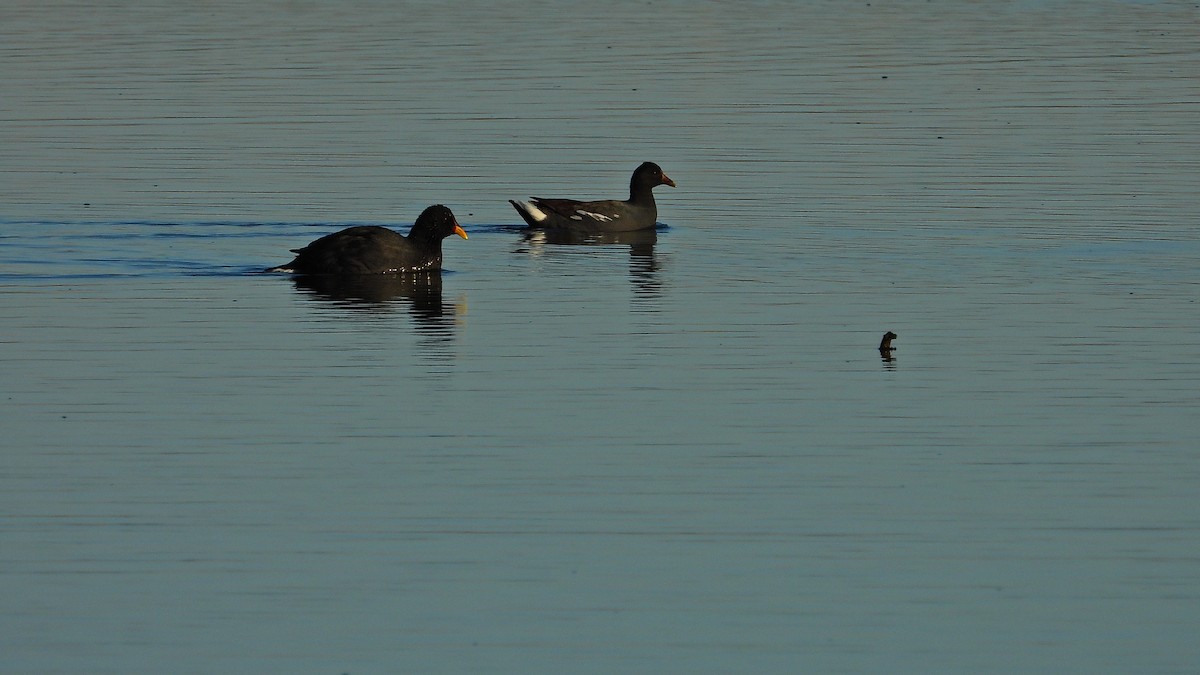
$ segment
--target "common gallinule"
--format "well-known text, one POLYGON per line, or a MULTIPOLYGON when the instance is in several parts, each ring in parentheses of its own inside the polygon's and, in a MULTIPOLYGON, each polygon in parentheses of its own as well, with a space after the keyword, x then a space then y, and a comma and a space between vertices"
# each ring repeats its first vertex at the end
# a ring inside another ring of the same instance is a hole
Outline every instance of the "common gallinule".
POLYGON ((582 201, 567 199, 553 199, 533 198, 523 202, 508 200, 531 228, 566 229, 593 232, 624 232, 654 228, 657 218, 657 211, 652 189, 660 185, 676 186, 675 182, 665 175, 661 168, 653 162, 644 162, 631 174, 629 199, 624 201, 616 200, 582 201))

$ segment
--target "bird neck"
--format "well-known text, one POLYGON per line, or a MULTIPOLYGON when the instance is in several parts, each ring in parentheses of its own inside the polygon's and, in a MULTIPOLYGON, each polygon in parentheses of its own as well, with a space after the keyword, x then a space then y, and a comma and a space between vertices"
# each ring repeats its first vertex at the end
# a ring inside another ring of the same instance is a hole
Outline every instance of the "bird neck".
POLYGON ((414 225, 407 238, 414 243, 424 247, 440 247, 441 238, 432 230, 426 227, 414 225))
POLYGON ((629 202, 635 204, 647 206, 653 206, 655 202, 653 195, 653 187, 643 182, 640 182, 635 179, 630 183, 630 195, 629 202))

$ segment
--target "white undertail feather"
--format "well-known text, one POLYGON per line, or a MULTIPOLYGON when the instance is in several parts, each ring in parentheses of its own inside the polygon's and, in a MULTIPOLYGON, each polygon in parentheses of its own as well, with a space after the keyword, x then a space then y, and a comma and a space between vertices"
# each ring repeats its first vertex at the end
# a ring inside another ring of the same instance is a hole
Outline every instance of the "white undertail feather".
POLYGON ((547 214, 539 209, 533 202, 527 201, 520 201, 522 202, 517 202, 524 212, 534 219, 536 221, 540 222, 547 219, 547 214))

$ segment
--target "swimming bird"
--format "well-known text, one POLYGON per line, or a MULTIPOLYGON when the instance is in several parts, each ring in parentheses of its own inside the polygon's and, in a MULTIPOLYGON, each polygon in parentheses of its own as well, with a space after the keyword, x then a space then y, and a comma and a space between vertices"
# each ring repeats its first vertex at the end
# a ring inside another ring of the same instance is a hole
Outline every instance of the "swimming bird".
POLYGON ((881 353, 888 354, 894 349, 891 344, 892 340, 899 338, 894 332, 888 331, 883 336, 878 349, 881 353))
POLYGON ((676 186, 675 182, 668 177, 658 165, 652 162, 644 162, 631 174, 629 199, 624 201, 616 200, 581 201, 570 199, 555 199, 533 198, 524 202, 508 200, 531 228, 564 229, 593 232, 624 232, 654 228, 657 218, 657 211, 652 189, 660 185, 676 186))
POLYGON ((442 261, 441 245, 444 238, 455 234, 467 240, 467 234, 458 223, 450 209, 442 205, 434 205, 425 209, 417 219, 407 236, 381 226, 355 226, 322 237, 302 248, 292 250, 297 255, 290 263, 266 270, 270 272, 288 272, 300 274, 352 275, 377 274, 388 274, 441 269, 442 261))

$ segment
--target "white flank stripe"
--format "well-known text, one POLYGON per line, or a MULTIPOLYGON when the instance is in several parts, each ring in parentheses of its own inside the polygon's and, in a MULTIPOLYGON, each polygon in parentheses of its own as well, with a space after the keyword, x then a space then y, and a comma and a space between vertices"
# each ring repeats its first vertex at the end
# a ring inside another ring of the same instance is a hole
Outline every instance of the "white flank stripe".
POLYGON ((613 219, 613 218, 602 214, 580 210, 579 209, 578 213, 588 216, 596 220, 603 222, 607 222, 613 219))

